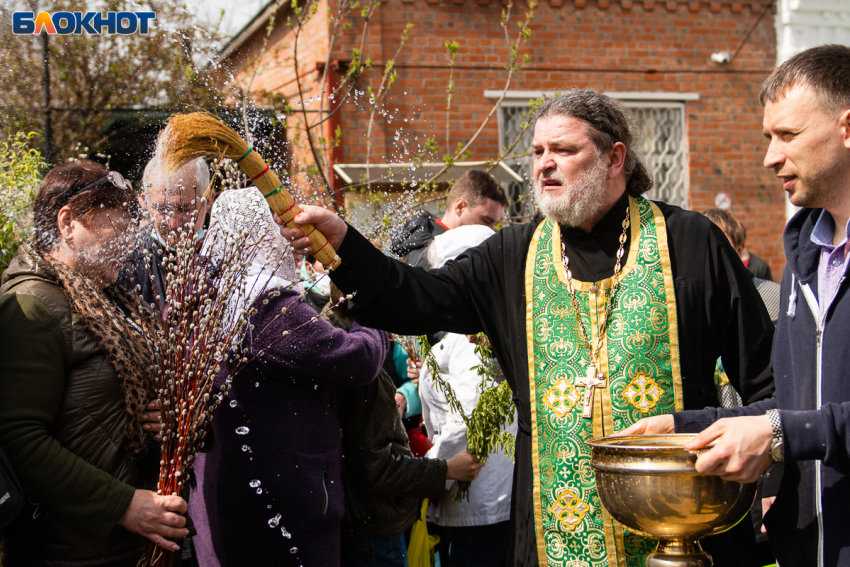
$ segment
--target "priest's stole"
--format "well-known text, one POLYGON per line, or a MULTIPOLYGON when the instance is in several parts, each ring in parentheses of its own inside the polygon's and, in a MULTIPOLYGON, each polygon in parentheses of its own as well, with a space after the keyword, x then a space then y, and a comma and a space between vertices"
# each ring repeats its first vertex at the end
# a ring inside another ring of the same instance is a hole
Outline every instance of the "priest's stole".
MULTIPOLYGON (((675 297, 664 216, 648 199, 630 197, 630 249, 599 355, 597 370, 607 378, 607 385, 593 390, 592 419, 582 418, 585 395, 581 382, 586 378, 591 359, 576 318, 567 282, 561 251, 561 234, 557 223, 547 219, 538 226, 530 246, 526 269, 527 329, 531 394, 535 523, 540 566, 563 567, 643 566, 658 542, 633 532, 613 520, 602 507, 596 488, 590 450, 585 441, 614 434, 642 418, 682 410, 682 396, 675 297)), ((598 325, 613 284, 612 278, 595 284, 573 280, 582 318, 595 350, 598 338, 598 325)))

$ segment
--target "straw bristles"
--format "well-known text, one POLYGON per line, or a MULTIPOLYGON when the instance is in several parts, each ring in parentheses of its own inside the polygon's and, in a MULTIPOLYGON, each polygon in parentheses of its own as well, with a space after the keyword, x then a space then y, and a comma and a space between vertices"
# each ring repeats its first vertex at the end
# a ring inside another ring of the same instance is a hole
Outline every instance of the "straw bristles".
POLYGON ((183 164, 192 159, 211 156, 238 159, 248 150, 248 144, 233 130, 224 124, 215 116, 205 111, 185 114, 175 114, 168 121, 165 129, 161 132, 158 144, 163 160, 163 164, 168 172, 173 173, 183 164))
POLYGON ((312 225, 298 225, 291 220, 301 211, 291 195, 283 186, 278 176, 271 169, 260 175, 268 165, 255 150, 248 153, 249 145, 232 129, 227 126, 217 117, 207 112, 197 112, 185 114, 175 114, 168 120, 166 128, 160 133, 157 150, 167 171, 175 172, 187 161, 200 157, 226 158, 239 161, 238 166, 251 178, 257 177, 254 183, 264 195, 274 194, 266 197, 271 210, 280 215, 288 227, 301 229, 302 233, 309 237, 317 259, 327 266, 335 267, 339 262, 339 258, 322 233, 312 225))

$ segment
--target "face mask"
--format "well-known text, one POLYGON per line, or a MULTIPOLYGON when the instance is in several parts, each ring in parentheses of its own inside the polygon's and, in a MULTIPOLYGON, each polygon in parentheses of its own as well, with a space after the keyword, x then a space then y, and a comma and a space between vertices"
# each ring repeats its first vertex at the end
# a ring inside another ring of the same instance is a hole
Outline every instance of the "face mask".
POLYGON ((306 257, 302 262, 299 274, 299 279, 307 284, 304 287, 305 291, 312 291, 321 295, 326 296, 330 296, 330 279, 324 274, 314 273, 312 277, 307 270, 306 257))
MULTIPOLYGON (((164 248, 168 250, 174 250, 174 247, 168 245, 155 228, 152 231, 152 235, 155 241, 159 244, 164 248)), ((205 228, 202 226, 200 230, 193 236, 193 243, 198 244, 205 236, 205 228)))
POLYGON ((311 280, 311 276, 307 270, 306 263, 306 257, 302 262, 299 273, 299 280, 307 282, 311 280))

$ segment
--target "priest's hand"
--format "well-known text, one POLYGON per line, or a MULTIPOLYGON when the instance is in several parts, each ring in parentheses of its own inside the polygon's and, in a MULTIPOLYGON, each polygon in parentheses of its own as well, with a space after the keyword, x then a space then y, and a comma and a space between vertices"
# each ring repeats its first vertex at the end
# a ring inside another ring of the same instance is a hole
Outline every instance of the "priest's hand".
MULTIPOLYGON (((332 247, 337 250, 346 236, 348 226, 340 217, 330 210, 315 206, 302 205, 300 213, 294 217, 293 221, 299 225, 312 224, 323 233, 332 247)), ((280 216, 275 213, 274 218, 276 223, 281 225, 281 234, 290 241, 294 250, 305 255, 314 253, 309 237, 304 236, 299 228, 292 229, 285 226, 280 216)))
POLYGON ((663 434, 674 433, 674 422, 672 414, 666 414, 642 419, 626 429, 615 434, 614 436, 640 435, 655 434, 663 434))
POLYGON ((161 496, 149 490, 136 489, 130 504, 117 523, 128 530, 146 537, 157 545, 167 550, 177 551, 181 548, 171 540, 184 537, 189 534, 189 530, 184 528, 187 519, 183 515, 187 512, 187 503, 178 496, 161 496))
POLYGON ((705 474, 714 474, 726 480, 746 483, 755 482, 773 462, 769 454, 773 434, 769 419, 766 415, 720 419, 697 435, 694 439, 685 444, 684 448, 690 451, 699 450, 716 441, 715 445, 699 457, 695 465, 698 473, 705 474))
POLYGON ((474 480, 478 475, 485 464, 475 456, 470 454, 465 449, 451 458, 447 462, 447 472, 446 476, 447 480, 470 481, 474 480))

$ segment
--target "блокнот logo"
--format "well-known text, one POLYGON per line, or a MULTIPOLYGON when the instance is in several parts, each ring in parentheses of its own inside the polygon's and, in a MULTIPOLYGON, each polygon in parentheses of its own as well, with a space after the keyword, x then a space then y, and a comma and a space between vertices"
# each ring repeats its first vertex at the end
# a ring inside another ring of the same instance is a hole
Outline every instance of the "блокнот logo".
POLYGON ((155 12, 108 12, 104 13, 96 12, 72 12, 62 11, 51 14, 47 12, 41 12, 36 16, 34 12, 27 12, 22 11, 13 13, 13 33, 17 35, 28 34, 38 34, 45 30, 49 34, 57 34, 64 35, 85 33, 94 35, 111 34, 127 35, 138 33, 145 35, 149 33, 150 24, 156 17, 155 12))

